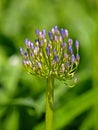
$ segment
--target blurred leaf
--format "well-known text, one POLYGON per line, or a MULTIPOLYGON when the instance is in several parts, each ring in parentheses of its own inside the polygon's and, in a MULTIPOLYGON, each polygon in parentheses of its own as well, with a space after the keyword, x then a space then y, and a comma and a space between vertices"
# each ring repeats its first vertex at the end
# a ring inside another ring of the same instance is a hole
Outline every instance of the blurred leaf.
POLYGON ((17 86, 20 73, 20 66, 21 68, 20 64, 21 65, 18 57, 17 56, 14 56, 10 57, 8 61, 5 65, 3 69, 4 71, 2 75, 2 79, 1 79, 6 91, 5 91, 9 96, 13 96, 15 92, 17 86))
POLYGON ((6 52, 5 52, 3 47, 0 45, 0 74, 2 70, 1 69, 6 61, 7 59, 6 52))
POLYGON ((33 99, 29 98, 18 98, 20 99, 16 99, 12 100, 11 105, 19 106, 23 106, 28 107, 35 109, 35 103, 33 99))
POLYGON ((5 128, 4 130, 18 130, 19 122, 19 114, 15 109, 6 120, 4 124, 5 128))
POLYGON ((89 90, 89 91, 85 93, 80 96, 77 97, 68 103, 63 105, 62 108, 61 108, 55 112, 55 127, 56 129, 60 129, 61 127, 66 125, 67 124, 77 116, 86 110, 93 105, 94 101, 94 99, 98 97, 97 94, 98 92, 97 92, 93 90, 89 90), (61 119, 63 120, 60 120, 61 119))
POLYGON ((94 119, 94 113, 92 111, 84 120, 82 123, 82 124, 79 129, 80 130, 89 130, 93 127, 94 119))

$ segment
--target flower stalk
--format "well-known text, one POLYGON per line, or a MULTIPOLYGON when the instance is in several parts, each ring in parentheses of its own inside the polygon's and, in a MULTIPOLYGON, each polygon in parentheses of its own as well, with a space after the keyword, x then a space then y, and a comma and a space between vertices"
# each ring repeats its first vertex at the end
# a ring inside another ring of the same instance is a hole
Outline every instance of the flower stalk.
POLYGON ((53 116, 54 102, 54 80, 53 76, 50 75, 47 79, 47 83, 46 92, 46 130, 53 130, 53 116))

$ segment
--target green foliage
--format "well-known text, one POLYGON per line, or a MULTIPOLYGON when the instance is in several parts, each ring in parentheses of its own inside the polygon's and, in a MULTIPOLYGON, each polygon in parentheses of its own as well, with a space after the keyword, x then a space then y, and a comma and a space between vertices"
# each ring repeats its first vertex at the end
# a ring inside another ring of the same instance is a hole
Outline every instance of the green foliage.
POLYGON ((45 28, 48 32, 52 26, 58 25, 60 29, 62 27, 68 29, 70 36, 74 39, 78 39, 80 43, 80 56, 81 56, 79 68, 77 75, 79 79, 78 84, 73 88, 68 88, 61 82, 55 79, 55 100, 54 123, 54 130, 98 130, 98 93, 98 75, 97 71, 98 67, 98 59, 97 61, 98 53, 97 46, 98 40, 98 26, 97 9, 96 2, 92 0, 88 1, 83 0, 77 1, 79 0, 49 0, 37 0, 33 1, 25 0, 18 1, 20 0, 0 0, 0 130, 44 130, 45 126, 45 88, 46 82, 44 79, 40 79, 27 74, 24 69, 22 65, 20 56, 19 51, 19 47, 22 46, 25 38, 28 37, 32 42, 35 37, 34 30, 38 28, 39 29, 45 28))

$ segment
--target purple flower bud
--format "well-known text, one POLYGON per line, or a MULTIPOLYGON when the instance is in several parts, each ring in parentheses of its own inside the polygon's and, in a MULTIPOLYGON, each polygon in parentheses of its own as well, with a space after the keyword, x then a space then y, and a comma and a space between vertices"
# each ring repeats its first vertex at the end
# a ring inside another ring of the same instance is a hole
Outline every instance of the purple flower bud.
POLYGON ((63 40, 61 34, 58 38, 59 42, 62 42, 63 40))
POLYGON ((80 57, 78 53, 76 55, 76 60, 79 61, 80 59, 80 57))
POLYGON ((54 41, 58 43, 59 39, 59 38, 56 34, 54 37, 54 41))
POLYGON ((34 50, 34 54, 36 54, 37 55, 39 51, 39 47, 37 46, 35 46, 34 50))
POLYGON ((65 49, 64 48, 66 47, 66 43, 64 42, 61 44, 61 48, 65 49))
POLYGON ((64 55, 65 60, 66 59, 68 59, 68 54, 66 52, 64 55))
POLYGON ((65 64, 67 69, 69 66, 69 62, 67 61, 65 64))
POLYGON ((32 51, 31 56, 33 59, 34 57, 34 53, 32 51))
POLYGON ((72 46, 73 42, 73 40, 72 39, 68 39, 69 46, 72 46))
POLYGON ((28 57, 28 53, 26 51, 23 56, 26 60, 28 57))
POLYGON ((25 44, 28 44, 29 40, 29 39, 26 38, 25 40, 25 44))
POLYGON ((44 41, 43 40, 39 40, 39 45, 42 47, 44 45, 44 41))
POLYGON ((79 43, 77 39, 75 43, 76 48, 77 52, 79 48, 79 43))
POLYGON ((71 61, 72 63, 75 62, 75 57, 73 53, 71 56, 71 61))
POLYGON ((46 50, 47 56, 51 55, 50 54, 50 49, 47 45, 46 50))
POLYGON ((46 30, 44 29, 43 28, 42 33, 45 37, 46 33, 46 30))
POLYGON ((73 53, 72 46, 68 46, 69 53, 72 54, 73 53))
POLYGON ((41 68, 42 68, 41 63, 39 62, 37 62, 38 67, 41 68))
POLYGON ((27 61, 25 60, 23 60, 23 65, 26 66, 27 65, 27 61))
POLYGON ((68 30, 64 29, 61 29, 61 32, 60 30, 62 38, 68 37, 68 30))
POLYGON ((65 35, 65 30, 63 29, 61 29, 61 35, 64 39, 65 35))
POLYGON ((30 60, 26 60, 26 65, 31 66, 32 64, 30 60))
POLYGON ((54 29, 54 33, 58 35, 60 34, 59 29, 58 31, 58 26, 55 26, 54 29))
POLYGON ((38 46, 39 44, 39 40, 37 40, 39 39, 35 40, 35 45, 38 46))
POLYGON ((39 35, 39 30, 37 29, 36 28, 35 32, 37 35, 38 37, 39 35))
POLYGON ((58 31, 58 26, 56 26, 58 25, 54 26, 54 30, 57 31, 58 31))
POLYGON ((25 39, 25 44, 27 48, 30 48, 30 45, 31 43, 29 39, 25 39))
POLYGON ((52 60, 52 65, 54 65, 56 63, 55 60, 52 60))
POLYGON ((56 55, 56 49, 54 48, 53 50, 53 54, 56 55))
POLYGON ((23 50, 24 49, 20 48, 20 53, 23 57, 24 53, 23 50))
POLYGON ((68 37, 68 31, 69 30, 65 29, 65 37, 68 37))
POLYGON ((43 39, 45 35, 44 36, 45 31, 43 30, 42 32, 37 29, 35 32, 38 37, 38 38, 43 39))
POLYGON ((51 33, 54 34, 55 32, 54 28, 52 28, 51 33))
POLYGON ((54 38, 52 32, 49 32, 48 34, 51 41, 53 41, 54 38))
POLYGON ((54 59, 56 62, 59 62, 59 58, 57 54, 56 56, 55 54, 54 59))
POLYGON ((40 30, 38 35, 39 39, 43 39, 44 37, 41 31, 40 30))
POLYGON ((34 49, 34 44, 32 43, 30 43, 30 48, 33 49, 34 49))

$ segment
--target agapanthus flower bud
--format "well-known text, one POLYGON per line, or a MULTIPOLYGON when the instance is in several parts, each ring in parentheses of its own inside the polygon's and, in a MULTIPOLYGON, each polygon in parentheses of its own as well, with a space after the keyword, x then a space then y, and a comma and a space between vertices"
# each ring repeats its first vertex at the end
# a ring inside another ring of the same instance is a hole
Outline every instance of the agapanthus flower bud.
POLYGON ((23 57, 24 53, 23 50, 24 49, 20 48, 20 53, 23 57))
POLYGON ((31 58, 34 58, 34 52, 31 52, 31 58))
POLYGON ((54 38, 52 32, 49 32, 48 34, 51 41, 53 41, 54 38))
POLYGON ((26 51, 23 56, 24 59, 28 59, 28 53, 26 51))
POLYGON ((58 26, 56 26, 52 28, 51 32, 54 34, 59 34, 58 26))
POLYGON ((76 57, 76 59, 79 63, 80 57, 78 53, 77 52, 76 57))
POLYGON ((72 46, 73 42, 73 40, 72 39, 68 39, 69 46, 72 46))
POLYGON ((69 61, 68 60, 65 64, 65 68, 67 69, 65 69, 66 73, 68 72, 70 65, 69 61))
POLYGON ((64 57, 67 61, 68 57, 68 54, 66 53, 65 52, 64 57))
POLYGON ((77 51, 78 53, 79 48, 79 44, 78 40, 76 40, 75 45, 77 51))
POLYGON ((57 44, 59 41, 59 37, 55 35, 54 38, 54 40, 57 44))
POLYGON ((46 36, 46 30, 44 28, 42 31, 43 36, 46 36))
POLYGON ((30 43, 30 48, 33 49, 34 49, 34 44, 32 43, 30 43))
POLYGON ((25 43, 27 48, 30 48, 30 45, 31 43, 29 39, 25 39, 25 43))
POLYGON ((63 49, 66 47, 66 43, 64 42, 62 43, 61 44, 61 48, 63 48, 63 49))
POLYGON ((26 64, 26 60, 23 60, 23 65, 26 66, 27 62, 26 64))
POLYGON ((69 30, 65 29, 65 36, 67 39, 68 35, 68 31, 69 30))
POLYGON ((46 53, 48 57, 50 54, 50 49, 48 45, 46 48, 46 53))
POLYGON ((39 30, 37 29, 36 28, 35 32, 38 37, 39 35, 39 30))
POLYGON ((55 26, 54 29, 56 31, 58 31, 58 26, 55 26))
POLYGON ((43 40, 39 40, 39 44, 41 47, 44 46, 44 41, 43 40))
POLYGON ((61 42, 63 41, 63 39, 61 35, 58 37, 58 41, 61 42))
POLYGON ((56 62, 59 62, 59 57, 60 56, 56 55, 55 54, 54 59, 56 62))
POLYGON ((39 38, 42 39, 44 38, 44 36, 42 32, 40 30, 39 34, 39 38))
MULTIPOLYGON (((77 40, 76 40, 75 44, 73 44, 73 40, 70 38, 68 38, 68 31, 67 29, 63 29, 59 30, 57 25, 50 30, 47 36, 50 38, 46 39, 46 30, 44 29, 41 31, 40 32, 37 28, 36 32, 35 30, 37 38, 36 39, 33 43, 28 39, 25 40, 26 50, 26 52, 25 53, 21 47, 20 49, 20 53, 22 56, 23 60, 23 64, 27 71, 29 71, 31 74, 48 78, 49 75, 53 75, 52 76, 64 81, 66 81, 66 79, 70 79, 73 78, 77 68, 79 64, 80 57, 78 51, 79 53, 79 44, 77 40), (73 48, 77 50, 74 52, 73 48)), ((74 82, 76 82, 75 80, 74 82)))
POLYGON ((37 62, 38 67, 41 69, 42 67, 40 62, 37 62))
POLYGON ((39 47, 37 46, 35 46, 34 50, 34 54, 37 55, 39 51, 39 47))
POLYGON ((58 26, 55 26, 54 29, 54 33, 57 35, 61 34, 60 33, 58 29, 58 26))
POLYGON ((69 61, 66 62, 66 67, 69 67, 70 63, 69 65, 69 61))
POLYGON ((68 30, 66 29, 61 29, 60 33, 61 31, 61 35, 64 39, 66 37, 67 39, 68 35, 68 30))
POLYGON ((71 55, 73 52, 72 46, 68 46, 69 52, 71 55))
POLYGON ((74 63, 75 61, 75 57, 73 53, 71 56, 71 62, 74 63))
POLYGON ((25 67, 29 67, 30 66, 31 68, 31 61, 27 60, 23 60, 23 64, 25 67))
POLYGON ((57 52, 55 48, 53 49, 53 53, 55 56, 57 52))

